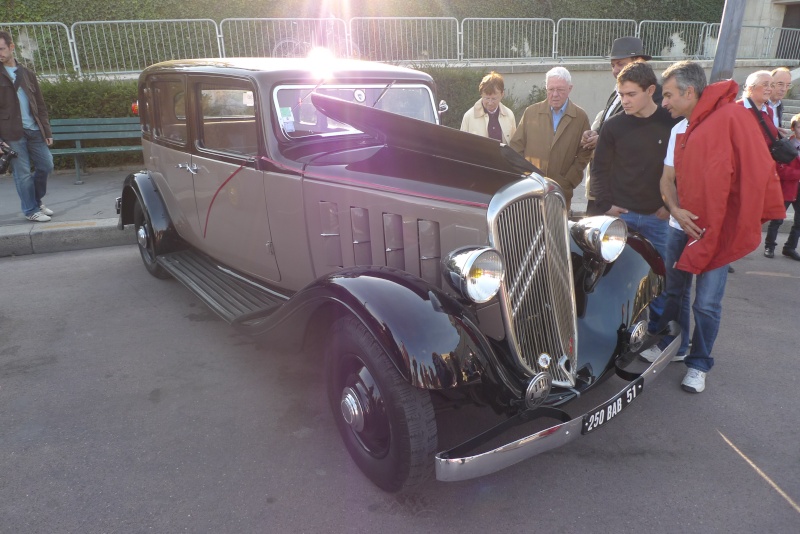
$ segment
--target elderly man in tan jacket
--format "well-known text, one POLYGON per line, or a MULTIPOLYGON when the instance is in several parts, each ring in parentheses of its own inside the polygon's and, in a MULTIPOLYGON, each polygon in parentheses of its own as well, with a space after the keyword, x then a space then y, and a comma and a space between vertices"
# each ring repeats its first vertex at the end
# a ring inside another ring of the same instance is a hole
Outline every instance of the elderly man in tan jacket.
POLYGON ((570 72, 563 67, 555 67, 546 73, 547 100, 529 106, 524 112, 522 118, 509 146, 539 168, 545 175, 558 183, 564 191, 568 208, 569 208, 574 188, 580 184, 583 178, 583 171, 591 158, 592 149, 581 148, 581 135, 590 127, 587 113, 568 99, 572 88, 570 72))

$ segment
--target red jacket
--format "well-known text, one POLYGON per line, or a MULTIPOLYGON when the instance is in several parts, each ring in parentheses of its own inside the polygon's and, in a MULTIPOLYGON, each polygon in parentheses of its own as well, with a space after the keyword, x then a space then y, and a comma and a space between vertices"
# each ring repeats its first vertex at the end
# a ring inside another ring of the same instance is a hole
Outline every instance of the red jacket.
POLYGON ((792 202, 796 200, 798 196, 798 189, 800 186, 800 155, 788 164, 777 163, 777 169, 780 180, 783 197, 785 202, 792 202))
POLYGON ((764 142, 753 142, 753 132, 761 127, 752 111, 733 103, 739 86, 731 79, 708 85, 702 94, 691 115, 686 133, 677 137, 674 158, 677 189, 680 206, 698 216, 695 223, 705 230, 704 237, 692 245, 685 247, 676 267, 687 272, 698 274, 724 266, 743 257, 757 248, 761 242, 761 224, 768 220, 785 218, 785 211, 775 164, 764 142))

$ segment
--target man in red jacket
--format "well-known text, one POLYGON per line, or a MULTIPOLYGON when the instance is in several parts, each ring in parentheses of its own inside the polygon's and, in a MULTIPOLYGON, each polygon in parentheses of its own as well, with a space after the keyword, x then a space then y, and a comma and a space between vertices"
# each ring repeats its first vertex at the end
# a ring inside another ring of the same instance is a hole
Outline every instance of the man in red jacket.
POLYGON ((706 376, 714 364, 711 353, 719 329, 721 310, 729 263, 743 257, 757 248, 761 241, 761 225, 764 221, 785 216, 779 181, 772 158, 764 143, 753 143, 752 134, 758 125, 753 113, 734 103, 739 86, 731 79, 707 86, 703 68, 695 63, 684 61, 672 65, 662 74, 663 106, 675 117, 685 117, 672 130, 661 180, 661 193, 671 216, 665 263, 667 270, 666 302, 661 321, 680 320, 680 303, 685 293, 691 291, 692 279, 696 276, 696 291, 692 306, 695 322, 690 351, 684 361, 688 369, 681 385, 684 390, 698 394, 704 390, 706 376))

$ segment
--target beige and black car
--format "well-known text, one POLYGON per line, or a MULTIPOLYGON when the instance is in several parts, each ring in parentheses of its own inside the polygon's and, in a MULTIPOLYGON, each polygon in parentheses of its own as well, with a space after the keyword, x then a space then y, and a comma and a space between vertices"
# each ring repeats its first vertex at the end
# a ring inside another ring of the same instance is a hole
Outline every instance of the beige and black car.
POLYGON ((369 62, 257 58, 172 61, 155 65, 142 72, 138 87, 145 169, 128 177, 117 203, 121 226, 134 225, 144 266, 155 278, 176 278, 233 327, 268 342, 301 348, 307 340, 321 337, 327 394, 337 427, 352 458, 369 479, 389 492, 423 483, 434 472, 439 480, 462 480, 491 473, 598 429, 620 414, 671 359, 680 340, 674 341, 653 364, 644 364, 636 354, 661 339, 646 332, 647 304, 663 287, 664 264, 650 243, 637 234, 628 234, 622 221, 605 216, 570 220, 561 189, 515 153, 496 141, 440 126, 433 79, 418 71, 369 62), (447 406, 476 403, 508 417, 500 425, 482 430, 456 448, 438 449, 437 418, 447 417, 447 406), (624 379, 613 389, 597 387, 612 375, 624 379))

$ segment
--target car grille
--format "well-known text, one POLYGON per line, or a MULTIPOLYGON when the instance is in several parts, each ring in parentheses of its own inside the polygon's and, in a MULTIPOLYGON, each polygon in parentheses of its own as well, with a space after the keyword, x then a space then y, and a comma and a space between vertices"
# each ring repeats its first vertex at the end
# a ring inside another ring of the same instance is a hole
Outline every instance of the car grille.
POLYGON ((576 322, 566 208, 562 195, 544 182, 541 190, 520 189, 518 196, 513 194, 513 189, 497 195, 497 210, 490 217, 493 245, 504 255, 506 272, 501 292, 501 301, 510 346, 513 354, 526 372, 533 374, 546 370, 551 374, 554 385, 567 387, 574 386, 577 354, 576 322))

